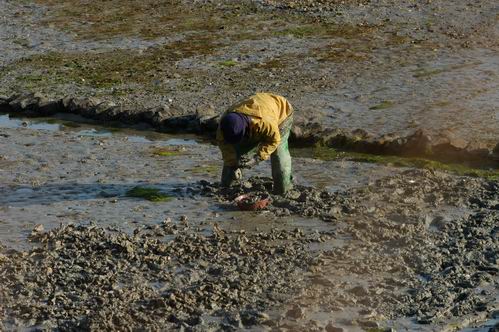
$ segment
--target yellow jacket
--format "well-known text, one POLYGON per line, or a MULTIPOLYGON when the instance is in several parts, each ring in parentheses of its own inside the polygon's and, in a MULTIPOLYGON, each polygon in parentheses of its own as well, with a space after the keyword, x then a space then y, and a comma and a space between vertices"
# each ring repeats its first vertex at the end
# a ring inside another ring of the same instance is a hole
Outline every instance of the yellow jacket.
MULTIPOLYGON (((270 156, 277 148, 281 141, 279 126, 287 117, 293 113, 293 109, 290 103, 284 97, 268 93, 258 93, 230 107, 222 116, 230 112, 237 112, 249 116, 250 120, 250 126, 249 137, 247 143, 259 144, 259 148, 257 154, 261 160, 267 160, 270 156)), ((238 162, 235 146, 224 142, 223 134, 219 124, 217 132, 217 141, 223 157, 224 165, 229 166, 237 166, 238 162)))

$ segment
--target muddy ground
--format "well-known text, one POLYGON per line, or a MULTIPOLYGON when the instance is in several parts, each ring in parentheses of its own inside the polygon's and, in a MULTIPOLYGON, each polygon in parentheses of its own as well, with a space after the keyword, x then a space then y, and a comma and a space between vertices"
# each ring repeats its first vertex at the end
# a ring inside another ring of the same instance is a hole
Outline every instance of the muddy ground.
POLYGON ((246 174, 246 181, 231 190, 221 191, 216 183, 221 169, 217 147, 201 141, 145 131, 103 127, 66 121, 35 122, 30 119, 3 119, 1 132, 2 172, 0 220, 2 248, 0 258, 0 307, 3 329, 117 329, 132 328, 206 330, 294 330, 358 331, 394 329, 401 331, 433 331, 463 329, 482 326, 481 331, 492 329, 497 312, 498 182, 425 170, 409 169, 346 161, 325 161, 294 157, 297 187, 285 197, 273 196, 269 208, 259 212, 240 212, 232 199, 243 192, 266 192, 270 191, 270 165, 265 164, 246 174), (168 198, 159 202, 128 196, 129 191, 137 186, 158 188, 168 198))
POLYGON ((342 159, 325 160, 308 158, 326 156, 307 149, 293 150, 296 188, 285 197, 271 196, 271 206, 260 212, 241 212, 232 200, 242 193, 268 194, 271 190, 269 162, 246 173, 244 182, 228 191, 217 187, 221 161, 217 148, 199 136, 174 136, 151 131, 169 126, 200 133, 211 128, 211 119, 233 101, 257 91, 271 91, 287 96, 298 111, 295 137, 326 143, 373 148, 394 141, 399 150, 436 148, 432 155, 458 151, 487 162, 498 138, 498 4, 494 1, 272 1, 115 1, 95 2, 38 0, 34 1, 0 1, 0 111, 26 113, 38 116, 62 110, 70 113, 47 119, 15 118, 0 113, 0 330, 117 330, 132 329, 205 331, 209 330, 344 331, 496 331, 498 322, 498 255, 499 183, 496 176, 472 176, 342 159), (128 128, 100 126, 74 115, 124 122, 128 128), (152 191, 151 201, 135 195, 152 191))
POLYGON ((1 1, 0 57, 0 95, 10 96, 27 91, 41 93, 52 100, 68 96, 93 97, 139 111, 162 106, 166 118, 198 113, 203 115, 218 113, 235 101, 256 91, 270 91, 287 96, 298 111, 297 121, 304 126, 308 123, 321 123, 313 131, 335 128, 346 130, 362 129, 374 137, 404 137, 420 129, 425 131, 434 145, 444 144, 447 149, 490 150, 497 144, 498 129, 498 7, 495 1, 462 1, 458 3, 441 0, 416 3, 408 1, 146 1, 139 4, 133 1, 109 1, 91 4, 77 0, 57 1, 40 0, 20 2, 1 1))

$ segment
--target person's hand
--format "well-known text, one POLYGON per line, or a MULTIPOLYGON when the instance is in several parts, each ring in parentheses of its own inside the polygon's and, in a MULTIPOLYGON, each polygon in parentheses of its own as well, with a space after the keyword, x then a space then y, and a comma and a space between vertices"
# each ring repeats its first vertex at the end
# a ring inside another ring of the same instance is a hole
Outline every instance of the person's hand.
POLYGON ((240 168, 250 168, 258 164, 261 160, 258 156, 255 155, 254 157, 250 158, 241 158, 239 165, 240 168))

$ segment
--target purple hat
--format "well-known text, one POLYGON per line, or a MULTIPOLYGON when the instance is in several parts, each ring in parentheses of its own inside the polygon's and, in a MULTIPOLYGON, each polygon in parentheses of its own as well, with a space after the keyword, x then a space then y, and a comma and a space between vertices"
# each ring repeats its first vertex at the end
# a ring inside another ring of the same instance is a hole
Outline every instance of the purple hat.
POLYGON ((231 144, 235 144, 241 141, 248 130, 250 122, 248 117, 240 113, 234 112, 230 112, 225 115, 221 120, 220 124, 224 139, 227 143, 231 144))

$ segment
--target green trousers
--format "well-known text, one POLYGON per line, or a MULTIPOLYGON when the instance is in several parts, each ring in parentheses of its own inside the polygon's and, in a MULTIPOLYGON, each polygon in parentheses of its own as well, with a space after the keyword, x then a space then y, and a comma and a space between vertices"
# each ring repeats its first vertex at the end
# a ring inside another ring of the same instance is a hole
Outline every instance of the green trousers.
MULTIPOLYGON (((293 114, 283 121, 279 127, 281 138, 281 142, 275 151, 271 155, 271 160, 272 176, 274 184, 273 190, 275 194, 282 195, 293 188, 292 179, 292 163, 289 148, 288 141, 293 121, 293 114)), ((234 181, 238 181, 243 177, 240 169, 236 167, 223 166, 221 182, 222 186, 228 186, 232 185, 234 181)), ((255 154, 257 152, 259 144, 248 144, 243 143, 234 145, 239 159, 244 156, 255 154)))

